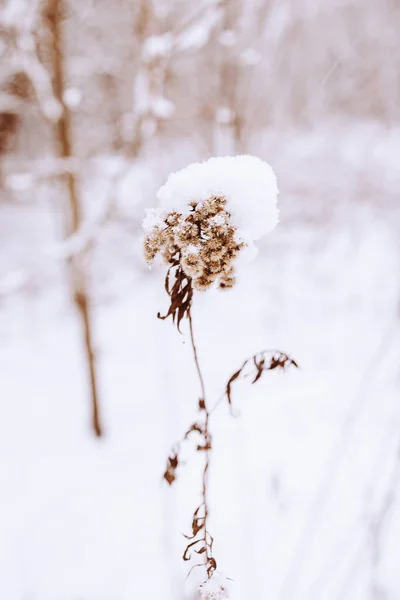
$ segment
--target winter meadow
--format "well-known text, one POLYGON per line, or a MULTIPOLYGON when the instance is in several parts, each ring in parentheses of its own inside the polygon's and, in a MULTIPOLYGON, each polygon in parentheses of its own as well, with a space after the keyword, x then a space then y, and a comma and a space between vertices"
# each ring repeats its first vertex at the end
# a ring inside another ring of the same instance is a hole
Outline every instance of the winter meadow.
POLYGON ((0 600, 400 600, 400 3, 396 0, 0 0, 0 600))

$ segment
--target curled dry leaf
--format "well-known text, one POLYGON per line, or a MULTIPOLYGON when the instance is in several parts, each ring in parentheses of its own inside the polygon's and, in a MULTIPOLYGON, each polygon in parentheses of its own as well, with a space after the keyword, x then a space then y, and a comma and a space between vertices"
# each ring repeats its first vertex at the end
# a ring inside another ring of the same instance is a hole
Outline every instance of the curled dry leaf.
POLYGON ((233 374, 227 383, 225 390, 225 394, 229 405, 232 406, 232 384, 241 376, 245 377, 253 375, 252 384, 256 383, 262 376, 264 372, 276 369, 280 369, 285 370, 291 366, 298 368, 298 364, 285 353, 278 351, 263 351, 246 360, 245 360, 241 367, 233 374), (252 370, 246 373, 246 368, 248 365, 252 365, 254 372, 252 370))
POLYGON ((194 539, 199 532, 200 531, 205 528, 205 516, 199 516, 199 511, 203 508, 203 504, 201 504, 195 511, 193 515, 192 522, 192 534, 191 536, 183 535, 186 539, 190 540, 194 539))
POLYGON ((193 423, 190 427, 185 434, 184 439, 188 439, 188 438, 192 432, 197 432, 201 435, 204 435, 204 431, 203 426, 201 423, 193 423))
MULTIPOLYGON (((184 535, 185 538, 190 541, 183 554, 183 560, 187 561, 191 559, 193 553, 200 555, 204 555, 204 563, 208 577, 211 577, 217 566, 216 559, 212 556, 214 539, 213 538, 206 529, 208 508, 203 502, 194 512, 192 520, 192 535, 184 535)), ((200 565, 194 565, 190 571, 194 568, 200 565)))
POLYGON ((201 445, 197 445, 196 450, 200 452, 202 452, 206 451, 211 450, 212 447, 210 442, 205 443, 207 444, 201 445))
MULTIPOLYGON (((185 561, 189 561, 191 557, 191 555, 190 551, 198 544, 203 542, 203 539, 200 538, 188 544, 183 554, 183 560, 185 561)), ((206 550, 205 546, 203 551, 207 551, 206 550)), ((202 552, 198 552, 196 553, 200 553, 202 552)))
POLYGON ((171 301, 167 313, 163 316, 158 312, 158 318, 164 320, 171 316, 173 321, 177 326, 179 332, 181 332, 180 328, 180 324, 183 318, 188 317, 189 315, 193 294, 192 282, 191 278, 186 275, 180 264, 180 254, 178 253, 172 260, 165 279, 165 289, 171 301), (171 279, 172 271, 174 274, 174 282, 171 288, 171 279))
POLYGON ((167 460, 167 466, 166 470, 163 475, 163 477, 167 482, 170 486, 175 481, 176 477, 176 471, 178 467, 179 463, 179 459, 178 452, 173 451, 167 460))
POLYGON ((217 564, 216 560, 212 557, 211 556, 208 560, 207 567, 207 572, 208 578, 211 578, 214 572, 217 568, 217 564))

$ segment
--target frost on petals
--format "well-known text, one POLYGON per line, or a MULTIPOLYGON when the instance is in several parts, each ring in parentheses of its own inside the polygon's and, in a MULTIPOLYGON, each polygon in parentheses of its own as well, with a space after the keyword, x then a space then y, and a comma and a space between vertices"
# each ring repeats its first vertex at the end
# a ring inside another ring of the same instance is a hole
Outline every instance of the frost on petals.
POLYGON ((192 280, 194 289, 205 290, 217 282, 221 289, 230 288, 235 284, 235 266, 248 262, 257 253, 253 242, 274 228, 278 219, 276 177, 268 164, 255 157, 245 156, 213 158, 203 163, 195 163, 176 173, 171 174, 166 183, 158 192, 159 208, 148 211, 143 226, 146 235, 144 243, 145 257, 149 264, 160 254, 168 264, 179 263, 183 271, 192 280))

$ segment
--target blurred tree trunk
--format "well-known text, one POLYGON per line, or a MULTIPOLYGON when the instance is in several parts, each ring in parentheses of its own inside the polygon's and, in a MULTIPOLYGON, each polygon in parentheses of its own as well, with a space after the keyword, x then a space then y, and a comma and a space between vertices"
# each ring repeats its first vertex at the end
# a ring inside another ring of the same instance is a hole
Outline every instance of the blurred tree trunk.
POLYGON ((134 160, 138 158, 144 142, 143 133, 144 116, 142 108, 142 96, 147 94, 148 83, 148 75, 147 66, 143 62, 143 44, 148 34, 151 21, 153 16, 151 3, 147 0, 138 0, 135 5, 136 11, 132 27, 132 40, 131 53, 126 69, 134 69, 133 79, 132 94, 129 112, 124 115, 124 119, 122 137, 124 142, 123 147, 124 152, 127 157, 134 160))
MULTIPOLYGON (((60 117, 53 125, 58 157, 62 159, 69 159, 73 157, 70 113, 64 101, 65 79, 65 55, 62 34, 63 0, 48 0, 45 16, 48 24, 51 36, 51 63, 54 95, 62 109, 60 117)), ((93 339, 91 315, 87 276, 82 263, 82 257, 79 253, 68 258, 70 282, 72 288, 74 301, 80 317, 81 323, 90 384, 92 419, 92 425, 94 433, 98 437, 102 436, 103 431, 99 411, 99 403, 96 366, 93 339)), ((78 186, 75 174, 71 171, 63 173, 62 178, 68 197, 68 211, 65 230, 67 238, 79 230, 82 220, 78 186)))
POLYGON ((244 152, 243 124, 243 117, 238 98, 238 88, 240 84, 240 67, 238 63, 239 22, 242 8, 240 3, 235 0, 221 0, 219 5, 222 13, 219 46, 220 61, 219 68, 219 107, 226 111, 226 121, 218 125, 217 134, 222 140, 223 147, 217 150, 226 153, 239 154, 244 152), (224 35, 226 40, 224 44, 224 35))

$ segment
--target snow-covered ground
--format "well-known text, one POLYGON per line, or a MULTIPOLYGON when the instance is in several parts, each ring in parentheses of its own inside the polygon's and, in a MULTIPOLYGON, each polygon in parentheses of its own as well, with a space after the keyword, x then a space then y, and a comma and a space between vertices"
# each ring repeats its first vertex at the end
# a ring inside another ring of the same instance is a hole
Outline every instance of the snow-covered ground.
MULTIPOLYGON (((296 358, 301 370, 267 374, 254 386, 239 382, 232 392, 239 417, 233 419, 222 405, 213 425, 215 445, 210 476, 211 526, 220 570, 232 579, 232 598, 240 600, 355 600, 400 598, 400 503, 396 500, 400 479, 400 422, 398 371, 400 344, 398 313, 399 296, 398 187, 399 174, 394 156, 400 139, 366 126, 333 142, 326 131, 288 139, 266 137, 260 150, 276 169, 280 180, 281 224, 262 246, 258 257, 233 291, 196 295, 194 310, 195 329, 209 396, 218 398, 227 380, 245 358, 264 348, 279 348, 296 358)), ((158 321, 155 314, 167 306, 162 270, 146 271, 137 261, 134 233, 128 229, 120 239, 112 228, 101 233, 103 246, 95 250, 95 333, 106 437, 98 442, 90 435, 86 381, 77 317, 61 284, 60 265, 50 268, 33 287, 18 293, 19 278, 9 278, 11 292, 0 297, 0 598, 7 600, 172 600, 192 598, 197 574, 186 580, 187 566, 180 559, 193 510, 199 503, 201 458, 188 451, 175 488, 167 489, 161 479, 169 449, 195 418, 199 391, 187 334, 180 336, 169 322, 158 321)), ((26 198, 18 209, 0 205, 3 227, 1 276, 31 262, 36 267, 48 253, 54 226, 48 204, 33 213, 26 198), (18 221, 15 235, 7 237, 13 217, 18 221)), ((175 152, 173 168, 186 164, 187 154, 175 152)), ((136 201, 138 223, 146 199, 136 201)), ((156 177, 165 177, 164 162, 156 177)))

